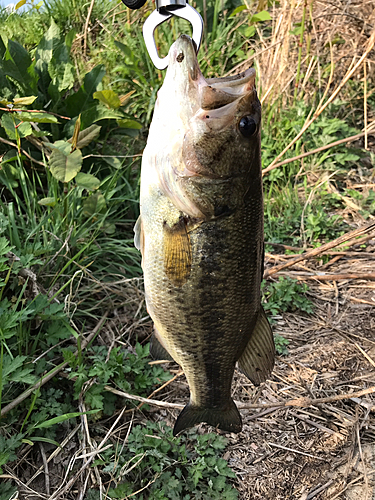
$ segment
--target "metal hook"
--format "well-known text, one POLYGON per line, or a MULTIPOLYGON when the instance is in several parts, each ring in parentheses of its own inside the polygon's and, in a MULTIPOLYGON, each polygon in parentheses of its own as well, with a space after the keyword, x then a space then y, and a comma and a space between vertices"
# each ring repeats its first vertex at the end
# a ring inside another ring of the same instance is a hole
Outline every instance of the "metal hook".
POLYGON ((170 0, 169 1, 168 7, 163 5, 152 13, 146 20, 143 27, 143 34, 146 46, 152 61, 157 69, 165 69, 168 65, 168 56, 161 58, 159 57, 154 37, 155 28, 174 16, 181 17, 191 23, 193 30, 192 38, 196 45, 198 51, 201 43, 203 32, 203 19, 197 11, 187 3, 183 6, 178 6, 178 0, 172 5, 170 0))

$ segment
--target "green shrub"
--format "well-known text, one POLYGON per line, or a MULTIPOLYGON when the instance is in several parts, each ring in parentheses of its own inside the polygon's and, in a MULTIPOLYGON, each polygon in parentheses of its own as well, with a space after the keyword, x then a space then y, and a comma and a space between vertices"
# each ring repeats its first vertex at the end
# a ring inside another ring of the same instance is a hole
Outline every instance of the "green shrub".
POLYGON ((188 500, 234 500, 238 498, 238 494, 232 483, 235 475, 221 455, 227 444, 227 439, 222 436, 210 433, 198 436, 193 430, 186 435, 173 438, 172 429, 161 423, 148 422, 145 426, 136 425, 130 432, 126 445, 118 450, 111 449, 104 451, 102 455, 103 459, 95 461, 97 465, 105 465, 103 472, 110 474, 117 484, 115 488, 109 489, 109 498, 120 499, 141 489, 136 499, 169 500, 183 499, 188 500))

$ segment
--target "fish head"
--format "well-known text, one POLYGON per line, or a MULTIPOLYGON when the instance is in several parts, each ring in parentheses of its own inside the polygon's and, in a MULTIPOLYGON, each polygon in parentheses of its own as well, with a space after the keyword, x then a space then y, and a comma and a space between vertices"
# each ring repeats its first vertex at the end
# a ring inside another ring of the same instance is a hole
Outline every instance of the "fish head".
POLYGON ((195 217, 202 216, 202 210, 198 210, 191 187, 195 181, 206 180, 224 180, 245 176, 247 185, 251 178, 261 178, 260 147, 261 106, 255 89, 255 70, 251 68, 237 76, 209 79, 204 78, 198 63, 195 44, 188 35, 182 35, 170 48, 167 73, 162 87, 159 91, 152 125, 148 141, 148 148, 153 152, 161 189, 181 211, 195 217))
POLYGON ((215 177, 227 177, 249 172, 254 164, 254 156, 259 156, 260 148, 260 133, 261 107, 255 88, 255 70, 252 68, 234 77, 211 79, 204 79, 198 64, 194 43, 188 36, 182 35, 171 48, 169 56, 169 66, 164 84, 170 99, 174 88, 174 97, 173 108, 183 124, 184 132, 181 158, 176 158, 175 169, 181 175, 197 174, 215 177))

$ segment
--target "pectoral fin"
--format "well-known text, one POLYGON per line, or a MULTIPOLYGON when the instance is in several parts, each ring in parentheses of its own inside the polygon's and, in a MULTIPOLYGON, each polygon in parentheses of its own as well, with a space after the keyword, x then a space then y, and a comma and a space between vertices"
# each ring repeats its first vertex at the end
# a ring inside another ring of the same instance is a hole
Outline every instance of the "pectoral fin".
POLYGON ((272 331, 264 311, 262 307, 261 307, 256 324, 247 345, 238 362, 238 365, 241 371, 256 385, 258 385, 266 380, 270 375, 274 366, 275 348, 272 331))
POLYGON ((164 240, 163 244, 164 258, 164 265, 165 273, 174 285, 180 287, 186 282, 190 274, 192 258, 190 238, 187 231, 184 219, 181 217, 179 221, 171 227, 166 223, 164 223, 164 240))
POLYGON ((134 245, 137 249, 143 253, 143 238, 142 223, 141 216, 139 216, 135 224, 133 229, 134 233, 134 245))

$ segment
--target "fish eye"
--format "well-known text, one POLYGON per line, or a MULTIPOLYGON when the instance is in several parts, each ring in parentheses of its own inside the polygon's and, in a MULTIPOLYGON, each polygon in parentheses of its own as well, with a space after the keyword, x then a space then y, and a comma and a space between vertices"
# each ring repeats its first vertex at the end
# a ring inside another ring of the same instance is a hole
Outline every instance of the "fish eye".
POLYGON ((238 126, 240 132, 245 138, 249 138, 255 134, 257 130, 257 125, 254 119, 250 116, 245 116, 240 119, 238 126))

